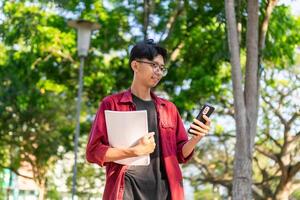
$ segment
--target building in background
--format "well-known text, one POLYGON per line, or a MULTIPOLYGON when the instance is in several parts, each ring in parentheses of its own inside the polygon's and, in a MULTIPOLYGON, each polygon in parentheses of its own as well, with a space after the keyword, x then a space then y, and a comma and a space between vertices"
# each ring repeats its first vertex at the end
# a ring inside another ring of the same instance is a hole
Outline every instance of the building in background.
MULTIPOLYGON (((34 200, 38 199, 38 187, 33 180, 34 179, 24 178, 26 177, 16 175, 14 172, 8 169, 3 169, 5 170, 0 171, 0 200, 4 199, 7 200, 34 200)), ((22 165, 19 170, 19 174, 30 177, 33 177, 33 174, 29 164, 27 163, 22 163, 22 165)))

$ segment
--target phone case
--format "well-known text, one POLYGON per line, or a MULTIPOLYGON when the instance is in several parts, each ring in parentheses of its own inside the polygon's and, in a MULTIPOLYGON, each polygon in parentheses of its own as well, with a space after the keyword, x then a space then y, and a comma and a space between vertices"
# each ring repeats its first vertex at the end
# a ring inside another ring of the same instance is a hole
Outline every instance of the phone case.
MULTIPOLYGON (((201 108, 201 109, 199 113, 196 118, 197 119, 203 123, 204 123, 205 125, 206 121, 203 117, 203 115, 206 115, 207 117, 211 117, 210 116, 213 112, 215 109, 214 107, 207 103, 201 108)), ((190 127, 188 131, 190 134, 194 134, 190 132, 190 128, 191 129, 190 127)), ((193 124, 195 124, 194 122, 193 124)))

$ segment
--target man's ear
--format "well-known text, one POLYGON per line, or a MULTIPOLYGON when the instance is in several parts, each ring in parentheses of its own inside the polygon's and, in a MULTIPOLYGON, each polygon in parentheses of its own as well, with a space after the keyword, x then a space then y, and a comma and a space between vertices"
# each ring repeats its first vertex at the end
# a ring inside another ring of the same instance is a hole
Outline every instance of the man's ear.
POLYGON ((134 59, 131 63, 131 67, 134 72, 136 72, 138 69, 138 64, 134 59))

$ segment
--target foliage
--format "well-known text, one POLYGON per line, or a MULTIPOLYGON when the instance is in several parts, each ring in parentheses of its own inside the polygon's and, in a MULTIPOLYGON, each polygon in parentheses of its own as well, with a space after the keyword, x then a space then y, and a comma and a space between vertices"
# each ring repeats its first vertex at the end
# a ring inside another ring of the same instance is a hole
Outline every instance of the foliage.
MULTIPOLYGON (((83 102, 81 120, 81 134, 80 147, 83 152, 93 116, 102 98, 107 95, 130 87, 132 75, 128 62, 128 55, 132 44, 143 39, 144 35, 143 30, 147 27, 148 37, 153 38, 167 47, 170 54, 168 65, 169 73, 155 90, 166 92, 172 101, 174 101, 186 121, 190 120, 195 110, 206 101, 215 104, 220 117, 233 116, 232 108, 233 102, 230 87, 230 71, 225 24, 224 3, 216 0, 196 1, 151 1, 148 25, 144 23, 144 9, 142 1, 122 1, 118 0, 108 1, 84 0, 68 1, 64 0, 44 1, 11 1, 5 0, 0 3, 0 73, 0 152, 1 166, 17 170, 23 161, 31 162, 37 172, 36 181, 52 170, 57 160, 63 159, 64 154, 72 151, 75 122, 75 99, 77 92, 79 64, 76 53, 76 31, 66 26, 66 20, 80 18, 98 22, 101 26, 100 30, 94 32, 88 57, 85 61, 83 102)), ((299 19, 291 16, 289 8, 283 5, 275 7, 266 40, 266 47, 263 52, 263 67, 272 70, 274 66, 282 70, 294 62, 294 51, 299 42, 299 19)), ((206 159, 206 151, 211 155, 201 166, 212 166, 217 177, 226 176, 225 187, 230 187, 229 180, 231 176, 233 130, 228 130, 221 121, 215 128, 216 132, 208 143, 202 143, 197 157, 206 159)), ((89 184, 92 188, 95 175, 85 176, 85 173, 91 174, 96 173, 98 178, 103 179, 103 172, 87 167, 85 162, 79 163, 80 196, 85 197, 94 192, 86 188, 89 184)), ((49 186, 49 197, 58 198, 55 187, 49 186)), ((239 19, 244 23, 247 16, 242 11, 239 19)), ((198 185, 203 182, 211 183, 208 179, 197 180, 198 185)), ((208 186, 203 193, 207 194, 212 189, 208 186)), ((241 43, 242 53, 245 53, 245 44, 241 43)), ((261 13, 266 2, 261 1, 261 13)), ((241 37, 245 38, 245 31, 243 27, 241 37)), ((198 162, 192 162, 189 166, 197 166, 198 162)), ((241 11, 245 9, 245 5, 241 4, 241 11)), ((228 124, 233 123, 231 117, 228 124)))
POLYGON ((0 78, 0 115, 1 119, 0 124, 0 141, 5 143, 1 148, 1 153, 5 148, 6 152, 1 158, 5 162, 1 163, 1 167, 6 167, 17 173, 18 167, 26 162, 31 165, 33 172, 33 178, 39 186, 43 186, 47 172, 64 151, 69 151, 72 146, 72 116, 71 118, 72 106, 68 105, 67 101, 73 100, 69 97, 72 93, 67 89, 76 81, 71 77, 75 75, 75 68, 70 67, 73 62, 72 55, 75 50, 75 37, 70 33, 66 32, 63 18, 53 13, 44 11, 40 5, 27 5, 21 2, 5 2, 2 7, 4 19, 0 26, 0 36, 5 48, 4 50, 6 59, 1 63, 0 70, 1 75, 0 78), (64 146, 63 151, 59 151, 60 146, 64 146), (69 83, 64 81, 69 79, 69 83))
MULTIPOLYGON (((299 173, 299 137, 300 139, 299 130, 299 104, 296 97, 299 96, 299 83, 298 68, 292 67, 284 70, 268 70, 264 72, 264 78, 262 81, 260 115, 258 125, 258 134, 255 142, 255 146, 253 172, 253 183, 254 181, 253 192, 256 199, 277 198, 282 190, 286 190, 292 197, 292 193, 300 190, 297 186, 299 179, 296 174, 299 173), (289 187, 284 183, 287 179, 294 187, 289 187)), ((190 165, 185 166, 186 171, 194 171, 193 175, 185 177, 195 185, 196 192, 202 190, 201 185, 209 182, 213 187, 220 188, 226 188, 225 193, 223 189, 223 194, 227 194, 227 198, 231 193, 231 187, 233 159, 234 148, 233 143, 234 136, 230 127, 226 127, 220 128, 221 124, 229 124, 233 122, 233 118, 224 116, 217 116, 216 128, 213 130, 214 134, 210 135, 196 151, 197 152, 190 165)))

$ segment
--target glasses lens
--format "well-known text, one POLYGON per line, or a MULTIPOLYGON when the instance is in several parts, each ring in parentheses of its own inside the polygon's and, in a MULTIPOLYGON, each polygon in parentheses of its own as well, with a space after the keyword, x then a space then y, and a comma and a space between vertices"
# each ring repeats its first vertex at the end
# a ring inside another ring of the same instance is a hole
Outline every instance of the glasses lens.
POLYGON ((161 74, 162 76, 166 76, 168 71, 165 67, 158 64, 154 62, 150 62, 139 60, 137 60, 137 62, 149 64, 152 68, 154 72, 161 74))
POLYGON ((165 76, 167 75, 168 71, 165 67, 163 71, 162 70, 162 75, 165 76))
POLYGON ((167 72, 167 69, 166 68, 159 65, 160 64, 155 64, 155 68, 154 69, 159 72, 162 76, 166 76, 167 72))

